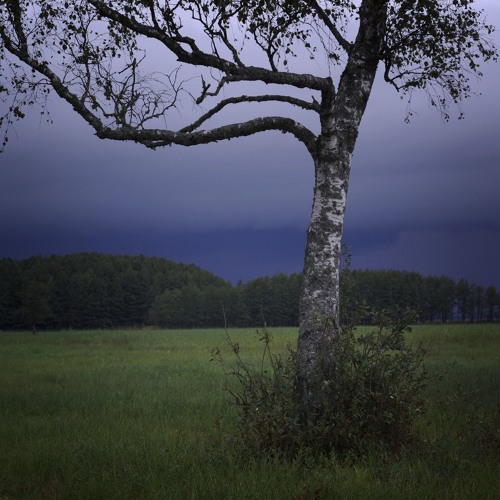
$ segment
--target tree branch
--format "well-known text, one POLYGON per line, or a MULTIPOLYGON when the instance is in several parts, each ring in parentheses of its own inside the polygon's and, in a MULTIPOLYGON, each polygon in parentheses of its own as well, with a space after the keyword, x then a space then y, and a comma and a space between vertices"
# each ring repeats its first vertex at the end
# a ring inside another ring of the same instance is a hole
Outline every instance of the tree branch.
POLYGON ((269 84, 289 85, 298 88, 309 88, 315 90, 328 90, 331 86, 331 82, 326 78, 317 77, 313 75, 271 71, 263 68, 251 66, 242 66, 218 56, 201 51, 190 37, 173 37, 155 27, 141 23, 134 18, 130 18, 114 9, 110 8, 102 0, 87 0, 98 11, 100 15, 114 21, 136 33, 159 41, 167 47, 172 53, 176 55, 179 61, 192 65, 201 66, 217 69, 227 75, 231 75, 232 81, 260 81, 269 84), (191 52, 184 49, 182 43, 186 44, 191 47, 191 52))
POLYGON ((98 133, 105 128, 101 120, 87 108, 82 100, 68 89, 57 75, 44 63, 32 58, 29 54, 26 45, 19 48, 15 47, 2 25, 0 23, 0 36, 5 47, 10 52, 31 68, 46 77, 58 95, 72 105, 73 109, 89 123, 98 133))
POLYGON ((243 95, 238 97, 230 98, 221 101, 213 108, 190 125, 183 128, 178 132, 185 133, 191 132, 195 130, 206 121, 219 112, 228 105, 233 104, 237 104, 247 102, 267 102, 271 101, 278 102, 282 102, 294 105, 306 110, 320 112, 320 105, 315 100, 311 103, 295 98, 289 96, 275 95, 253 96, 247 96, 243 95))
POLYGON ((314 9, 318 16, 324 23, 336 40, 340 47, 344 49, 347 54, 349 54, 352 47, 352 43, 345 39, 330 18, 317 2, 317 0, 308 0, 309 5, 314 9))
POLYGON ((185 146, 191 146, 205 144, 253 135, 257 133, 274 130, 292 134, 305 145, 311 154, 315 153, 317 137, 307 128, 292 119, 283 117, 264 117, 251 120, 246 122, 227 125, 209 130, 203 130, 196 132, 173 131, 162 129, 136 129, 129 127, 114 129, 106 127, 98 129, 97 136, 101 138, 123 141, 134 141, 153 148, 175 144, 185 146))
POLYGON ((192 131, 214 114, 228 104, 240 102, 267 101, 271 100, 286 102, 308 109, 316 109, 317 104, 311 104, 288 96, 244 96, 223 101, 213 110, 204 115, 198 122, 178 132, 161 129, 143 129, 135 128, 125 124, 115 129, 105 126, 101 120, 86 106, 84 101, 69 89, 59 77, 50 69, 46 63, 40 62, 31 57, 26 46, 16 47, 1 24, 0 27, 0 37, 6 49, 31 68, 46 77, 58 95, 72 106, 75 111, 88 123, 93 127, 98 137, 116 140, 128 140, 137 142, 153 148, 175 144, 186 146, 205 144, 234 138, 247 136, 266 131, 274 130, 292 134, 306 146, 311 153, 316 149, 316 136, 308 129, 290 118, 280 117, 267 117, 250 120, 246 122, 228 125, 206 131, 204 130, 196 132, 192 131))

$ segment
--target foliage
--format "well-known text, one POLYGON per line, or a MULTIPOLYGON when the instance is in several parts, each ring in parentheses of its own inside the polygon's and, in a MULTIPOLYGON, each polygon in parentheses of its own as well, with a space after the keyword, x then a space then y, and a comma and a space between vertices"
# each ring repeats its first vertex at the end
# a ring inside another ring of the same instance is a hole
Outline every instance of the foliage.
POLYGON ((265 326, 260 332, 259 339, 264 345, 260 366, 256 367, 244 361, 238 344, 227 335, 227 341, 237 359, 229 370, 218 350, 214 354, 223 364, 227 380, 225 386, 240 414, 237 435, 245 450, 255 453, 294 457, 309 449, 314 454, 362 454, 364 450, 380 447, 396 451, 414 439, 413 424, 423 411, 422 393, 427 380, 427 373, 422 363, 426 351, 421 344, 414 347, 406 342, 405 333, 412 330, 407 326, 415 319, 412 312, 400 312, 389 314, 384 312, 377 316, 374 330, 359 335, 352 326, 343 327, 334 342, 335 358, 334 370, 323 381, 323 405, 308 412, 309 419, 304 418, 297 388, 295 352, 289 347, 286 357, 271 352, 271 334, 265 326))
MULTIPOLYGON (((36 326, 43 329, 58 328, 103 328, 138 325, 153 325, 164 328, 178 328, 221 327, 224 322, 221 306, 223 304, 228 325, 232 327, 260 326, 265 322, 269 327, 298 325, 298 305, 302 282, 302 274, 266 276, 233 286, 210 273, 195 266, 188 266, 164 259, 140 256, 116 256, 93 253, 44 257, 40 256, 22 260, 0 259, 0 329, 18 329, 36 326)), ((374 319, 367 311, 395 308, 418 310, 418 322, 477 321, 497 321, 500 313, 500 295, 493 286, 484 288, 462 279, 457 283, 444 276, 424 276, 413 272, 374 270, 353 270, 345 268, 341 275, 341 301, 347 315, 353 315, 359 304, 366 305, 366 314, 359 317, 359 324, 370 324, 374 319)))
POLYGON ((399 89, 410 92, 414 89, 425 89, 429 97, 430 105, 440 108, 445 118, 449 118, 448 112, 449 102, 457 103, 462 98, 469 97, 472 92, 467 75, 478 72, 480 59, 488 60, 497 58, 495 48, 489 46, 488 36, 494 31, 493 26, 485 25, 482 12, 474 8, 475 0, 420 0, 409 2, 405 0, 390 2, 385 57, 385 80, 399 89), (477 31, 479 24, 485 28, 483 34, 477 31))
MULTIPOLYGON (((500 311, 500 295, 493 286, 485 288, 477 284, 462 279, 457 282, 446 276, 423 276, 419 273, 391 270, 344 270, 344 277, 349 279, 349 293, 345 294, 344 300, 347 304, 348 313, 353 314, 356 310, 357 304, 363 304, 373 310, 377 310, 395 308, 410 308, 418 312, 417 322, 479 321, 494 321, 498 319, 500 311)), ((368 315, 359 318, 361 323, 369 323, 372 318, 368 315)))
POLYGON ((45 322, 51 315, 51 310, 47 298, 47 294, 48 288, 46 284, 36 281, 29 281, 26 287, 20 295, 21 303, 21 307, 18 311, 18 313, 27 323, 31 325, 33 334, 36 334, 36 325, 41 322, 45 322))
POLYGON ((448 117, 448 102, 456 102, 471 95, 470 79, 481 75, 478 64, 497 57, 489 38, 494 28, 485 22, 483 12, 476 9, 474 0, 391 0, 387 2, 339 0, 333 2, 320 0, 255 0, 244 2, 237 0, 184 0, 172 3, 155 0, 84 0, 9 0, 0 3, 0 97, 6 105, 0 116, 0 128, 8 129, 15 121, 25 117, 27 108, 36 107, 46 116, 48 99, 51 89, 71 104, 76 112, 95 129, 100 137, 137 141, 151 148, 171 144, 194 145, 271 130, 291 133, 310 147, 312 133, 282 116, 271 120, 249 120, 244 127, 222 127, 207 135, 199 126, 226 106, 252 102, 279 101, 320 113, 317 101, 307 102, 289 96, 286 90, 281 95, 249 96, 245 95, 219 100, 219 104, 178 132, 150 128, 180 107, 181 97, 192 100, 198 105, 210 97, 219 97, 221 89, 235 82, 262 82, 320 91, 333 89, 331 80, 321 77, 290 72, 292 59, 302 60, 303 55, 340 65, 352 55, 357 43, 349 37, 363 22, 378 15, 384 20, 377 60, 383 64, 385 79, 399 91, 408 92, 418 89, 428 93, 431 102, 448 117), (141 36, 160 42, 166 56, 176 61, 169 73, 151 72, 149 58, 158 58, 143 49, 141 36), (197 68, 200 76, 194 89, 179 77, 178 63, 197 68), (249 65, 246 59, 255 48, 262 57, 257 66, 249 65), (192 25, 198 28, 192 37, 192 25))
POLYGON ((0 329, 16 329, 30 327, 35 323, 44 328, 99 328, 140 325, 147 324, 149 311, 156 297, 168 290, 190 288, 231 289, 230 285, 220 278, 193 265, 178 264, 170 260, 140 256, 116 256, 93 253, 84 253, 61 256, 55 255, 47 257, 37 256, 24 260, 0 259, 0 329))

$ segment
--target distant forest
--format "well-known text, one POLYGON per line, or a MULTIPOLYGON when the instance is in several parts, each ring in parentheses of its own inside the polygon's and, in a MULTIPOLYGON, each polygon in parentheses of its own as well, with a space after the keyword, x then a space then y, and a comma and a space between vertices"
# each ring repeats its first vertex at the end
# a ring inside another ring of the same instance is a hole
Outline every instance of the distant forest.
MULTIPOLYGON (((187 328, 220 327, 227 323, 228 327, 269 326, 294 326, 298 324, 298 304, 301 285, 301 275, 297 273, 289 275, 282 274, 260 278, 234 286, 220 278, 194 265, 181 264, 165 259, 141 256, 120 256, 92 253, 63 255, 37 256, 22 260, 0 259, 0 330, 34 329, 72 329, 134 327, 187 328)), ((492 286, 485 288, 462 279, 457 282, 445 276, 423 277, 420 273, 382 270, 344 270, 343 282, 350 283, 343 292, 347 304, 362 304, 370 310, 390 309, 395 307, 416 309, 419 322, 469 321, 474 322, 500 320, 500 293, 492 286)), ((369 322, 370 316, 366 315, 364 321, 369 322)))

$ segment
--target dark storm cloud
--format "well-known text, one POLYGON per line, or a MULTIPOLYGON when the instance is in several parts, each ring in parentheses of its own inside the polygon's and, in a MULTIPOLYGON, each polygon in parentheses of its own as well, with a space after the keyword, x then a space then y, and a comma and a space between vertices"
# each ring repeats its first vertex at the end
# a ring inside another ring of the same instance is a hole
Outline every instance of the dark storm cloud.
POLYGON ((281 134, 266 134, 259 137, 187 149, 169 148, 153 152, 134 144, 103 142, 94 138, 88 128, 59 108, 55 125, 38 129, 28 123, 21 124, 27 130, 20 130, 21 139, 10 146, 3 156, 2 182, 0 189, 4 214, 15 209, 21 216, 50 218, 57 216, 61 206, 74 217, 94 220, 97 224, 114 223, 121 218, 129 225, 140 225, 147 219, 150 224, 173 230, 197 230, 224 229, 245 226, 262 228, 305 223, 310 206, 309 191, 304 186, 312 188, 312 164, 303 148, 292 139, 281 134))
POLYGON ((394 232, 391 243, 378 247, 366 245, 366 241, 352 239, 353 267, 377 269, 398 269, 421 272, 425 275, 445 275, 457 280, 461 278, 466 278, 484 286, 492 285, 499 287, 500 279, 498 261, 498 251, 500 247, 500 232, 489 229, 474 228, 455 231, 444 228, 413 230, 394 232))
MULTIPOLYGON (((260 275, 301 270, 307 224, 312 202, 313 170, 311 160, 303 146, 287 135, 272 133, 195 148, 167 148, 153 152, 134 144, 103 142, 94 137, 91 130, 65 104, 53 101, 54 126, 41 125, 34 113, 18 126, 5 153, 0 156, 0 256, 23 257, 38 253, 62 253, 86 251, 156 255, 199 264, 233 281, 260 275)), ((464 104, 465 120, 444 123, 423 97, 416 97, 411 106, 417 112, 409 125, 403 123, 407 107, 394 90, 378 79, 363 122, 353 163, 346 218, 345 241, 352 247, 354 267, 413 269, 428 274, 446 274, 456 278, 461 276, 500 288, 500 197, 497 190, 500 183, 500 65, 486 65, 484 81, 474 87, 484 95, 472 98, 464 104)), ((500 26, 499 3, 483 1, 492 22, 500 26)), ((232 110, 227 115, 238 121, 242 118, 232 110)), ((267 113, 282 110, 266 106, 267 113)))
MULTIPOLYGON (((483 94, 464 102, 465 119, 442 123, 438 114, 429 109, 424 97, 417 98, 412 107, 419 111, 407 126, 401 119, 405 110, 405 102, 395 102, 389 87, 378 86, 366 114, 354 158, 346 221, 345 240, 352 246, 354 266, 373 268, 392 268, 414 270, 429 274, 445 274, 455 278, 466 277, 484 284, 500 285, 500 268, 497 255, 500 249, 500 197, 498 191, 500 184, 500 72, 497 64, 485 66, 483 81, 474 88, 483 94)), ((496 20, 500 19, 496 5, 496 20)))

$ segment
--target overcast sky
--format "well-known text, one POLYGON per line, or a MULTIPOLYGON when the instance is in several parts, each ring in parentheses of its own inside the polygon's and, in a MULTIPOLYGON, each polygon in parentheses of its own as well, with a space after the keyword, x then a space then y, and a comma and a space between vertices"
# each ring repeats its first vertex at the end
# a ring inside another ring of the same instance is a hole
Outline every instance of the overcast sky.
MULTIPOLYGON (((292 137, 275 132, 197 148, 176 147, 150 151, 136 144, 105 142, 94 137, 92 130, 65 105, 54 98, 51 107, 54 125, 45 125, 34 112, 15 128, 6 151, 0 155, 0 257, 24 258, 32 255, 89 251, 157 256, 196 264, 234 282, 268 274, 297 272, 302 268, 306 231, 312 203, 313 166, 305 147, 292 137)), ((392 88, 380 81, 376 83, 361 129, 353 162, 345 225, 344 240, 353 252, 353 268, 396 269, 468 279, 485 286, 500 286, 500 64, 483 66, 484 79, 473 87, 482 94, 464 102, 465 120, 444 122, 422 97, 412 104, 417 113, 410 124, 404 124, 406 105, 392 88)), ((500 7, 497 0, 482 0, 490 22, 500 27, 500 7)), ((500 47, 500 33, 494 39, 500 47)))

